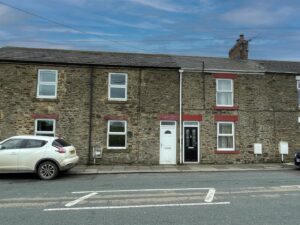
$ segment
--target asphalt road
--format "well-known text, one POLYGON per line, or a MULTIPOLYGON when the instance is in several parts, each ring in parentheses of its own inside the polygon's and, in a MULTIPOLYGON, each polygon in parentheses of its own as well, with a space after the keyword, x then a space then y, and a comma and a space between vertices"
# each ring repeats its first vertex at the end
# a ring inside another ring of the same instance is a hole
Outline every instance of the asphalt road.
POLYGON ((283 171, 224 172, 179 173, 103 175, 63 175, 52 181, 40 181, 33 175, 8 175, 0 174, 0 225, 7 225, 92 225, 96 224, 115 225, 153 225, 178 224, 191 225, 195 224, 208 225, 246 225, 250 224, 269 225, 285 225, 300 224, 299 212, 300 202, 300 170, 287 170, 283 171))

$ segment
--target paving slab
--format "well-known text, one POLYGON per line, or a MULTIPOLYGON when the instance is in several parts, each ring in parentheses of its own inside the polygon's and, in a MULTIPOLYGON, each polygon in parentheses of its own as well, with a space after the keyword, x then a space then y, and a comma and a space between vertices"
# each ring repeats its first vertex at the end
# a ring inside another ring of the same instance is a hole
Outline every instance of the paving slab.
POLYGON ((245 171, 263 171, 286 170, 293 170, 298 168, 294 164, 290 162, 291 163, 283 163, 261 164, 238 164, 220 165, 208 164, 186 165, 188 164, 180 165, 93 165, 89 166, 83 165, 79 165, 75 167, 68 172, 70 174, 108 174, 131 173, 165 173, 188 172, 208 172, 245 171))

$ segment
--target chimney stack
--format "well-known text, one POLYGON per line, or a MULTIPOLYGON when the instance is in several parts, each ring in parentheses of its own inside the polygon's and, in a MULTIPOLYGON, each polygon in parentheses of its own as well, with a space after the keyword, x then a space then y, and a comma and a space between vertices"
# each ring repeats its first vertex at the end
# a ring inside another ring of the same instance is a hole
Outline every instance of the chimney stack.
POLYGON ((248 58, 248 40, 245 40, 243 34, 240 34, 240 38, 238 39, 237 40, 236 44, 230 49, 229 53, 229 57, 230 59, 234 59, 247 60, 248 58))

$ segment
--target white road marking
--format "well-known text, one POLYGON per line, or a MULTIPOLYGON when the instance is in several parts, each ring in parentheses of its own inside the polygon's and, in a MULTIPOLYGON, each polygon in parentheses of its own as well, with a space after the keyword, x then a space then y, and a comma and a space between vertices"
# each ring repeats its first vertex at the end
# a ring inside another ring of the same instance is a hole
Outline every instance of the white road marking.
POLYGON ((205 202, 210 203, 213 201, 214 195, 216 191, 215 189, 210 189, 205 199, 205 202))
POLYGON ((300 185, 288 185, 284 186, 279 186, 282 188, 299 188, 300 190, 300 185))
POLYGON ((73 194, 77 194, 94 193, 111 193, 128 192, 146 192, 163 191, 184 191, 201 190, 206 190, 215 189, 213 188, 175 188, 173 189, 143 189, 125 190, 109 190, 91 191, 84 191, 72 192, 73 194))
POLYGON ((95 195, 98 195, 96 194, 98 193, 95 192, 91 193, 82 197, 79 198, 66 204, 65 206, 68 207, 73 206, 80 202, 89 198, 95 195))
POLYGON ((229 202, 216 202, 212 203, 186 203, 170 204, 166 204, 148 205, 138 205, 120 206, 109 206, 91 207, 85 207, 67 208, 54 208, 44 209, 44 211, 67 211, 92 210, 111 209, 121 209, 140 208, 145 208, 164 207, 170 207, 189 206, 199 206, 218 205, 228 205, 231 203, 229 202))

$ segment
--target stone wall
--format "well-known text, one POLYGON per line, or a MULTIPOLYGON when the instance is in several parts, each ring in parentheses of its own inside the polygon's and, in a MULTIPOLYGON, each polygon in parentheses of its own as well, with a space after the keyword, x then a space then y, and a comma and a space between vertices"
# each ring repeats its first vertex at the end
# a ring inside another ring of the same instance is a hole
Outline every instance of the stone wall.
POLYGON ((63 67, 54 65, 50 65, 6 64, 0 64, 0 107, 3 112, 3 117, 0 121, 0 141, 10 136, 19 135, 34 134, 35 125, 33 115, 45 115, 54 114, 58 116, 56 123, 56 135, 61 136, 76 146, 82 162, 86 161, 86 154, 88 142, 88 112, 89 90, 88 83, 89 69, 73 67, 63 67), (38 69, 54 69, 59 71, 58 82, 57 99, 40 99, 36 98, 37 92, 37 79, 38 69))
POLYGON ((178 88, 179 76, 177 71, 154 69, 128 69, 111 68, 107 69, 97 69, 94 78, 94 97, 93 142, 100 142, 103 150, 103 158, 95 161, 102 164, 129 163, 158 164, 159 160, 159 136, 160 122, 158 118, 158 114, 171 114, 178 113, 179 101, 178 88), (115 118, 125 118, 127 121, 127 150, 107 149, 107 121, 104 117, 115 118), (120 72, 128 74, 128 101, 123 102, 117 101, 108 101, 107 91, 108 89, 108 72, 120 72))
MULTIPOLYGON (((13 135, 34 134, 34 120, 33 115, 57 115, 56 135, 61 136, 75 145, 79 154, 81 163, 91 163, 93 159, 89 159, 89 118, 90 96, 90 79, 91 73, 93 78, 92 144, 99 142, 103 150, 103 158, 95 160, 97 164, 159 164, 160 134, 160 115, 179 115, 179 70, 171 69, 129 68, 109 67, 95 67, 92 71, 90 67, 72 66, 17 64, 1 63, 0 68, 0 140, 13 135), (38 69, 57 69, 59 74, 58 87, 58 96, 56 100, 36 99, 38 69), (127 149, 123 150, 107 149, 107 122, 108 118, 122 118, 127 121, 127 149), (108 76, 109 72, 120 72, 128 74, 128 101, 108 101, 108 76)), ((258 157, 258 162, 279 162, 278 141, 288 141, 290 153, 286 160, 292 160, 294 152, 300 148, 300 128, 297 119, 300 114, 297 103, 296 76, 283 74, 248 75, 244 74, 238 75, 234 82, 234 105, 238 107, 230 110, 216 109, 216 80, 212 74, 196 72, 183 72, 183 114, 202 115, 202 120, 200 124, 200 148, 201 154, 200 163, 251 163, 256 161, 253 151, 253 143, 262 143, 264 154, 258 157), (238 120, 235 124, 235 143, 237 154, 216 154, 217 144, 217 123, 214 115, 238 115, 238 120)), ((179 162, 179 129, 177 134, 177 162, 179 162)))
POLYGON ((278 145, 280 141, 288 141, 290 154, 285 158, 290 161, 293 159, 294 152, 300 149, 300 126, 297 121, 300 114, 298 107, 296 84, 295 76, 282 74, 250 75, 241 74, 234 81, 234 105, 238 107, 237 109, 223 110, 214 108, 216 104, 216 82, 211 74, 193 73, 184 73, 183 113, 200 114, 204 115, 200 130, 200 142, 201 162, 208 163, 250 163, 258 161, 261 162, 278 162, 282 159, 279 154, 278 145), (228 115, 237 115, 239 119, 235 124, 235 146, 240 154, 216 154, 217 144, 217 124, 214 120, 215 114, 228 115), (256 159, 254 154, 253 143, 261 143, 263 147, 263 154, 256 159))

